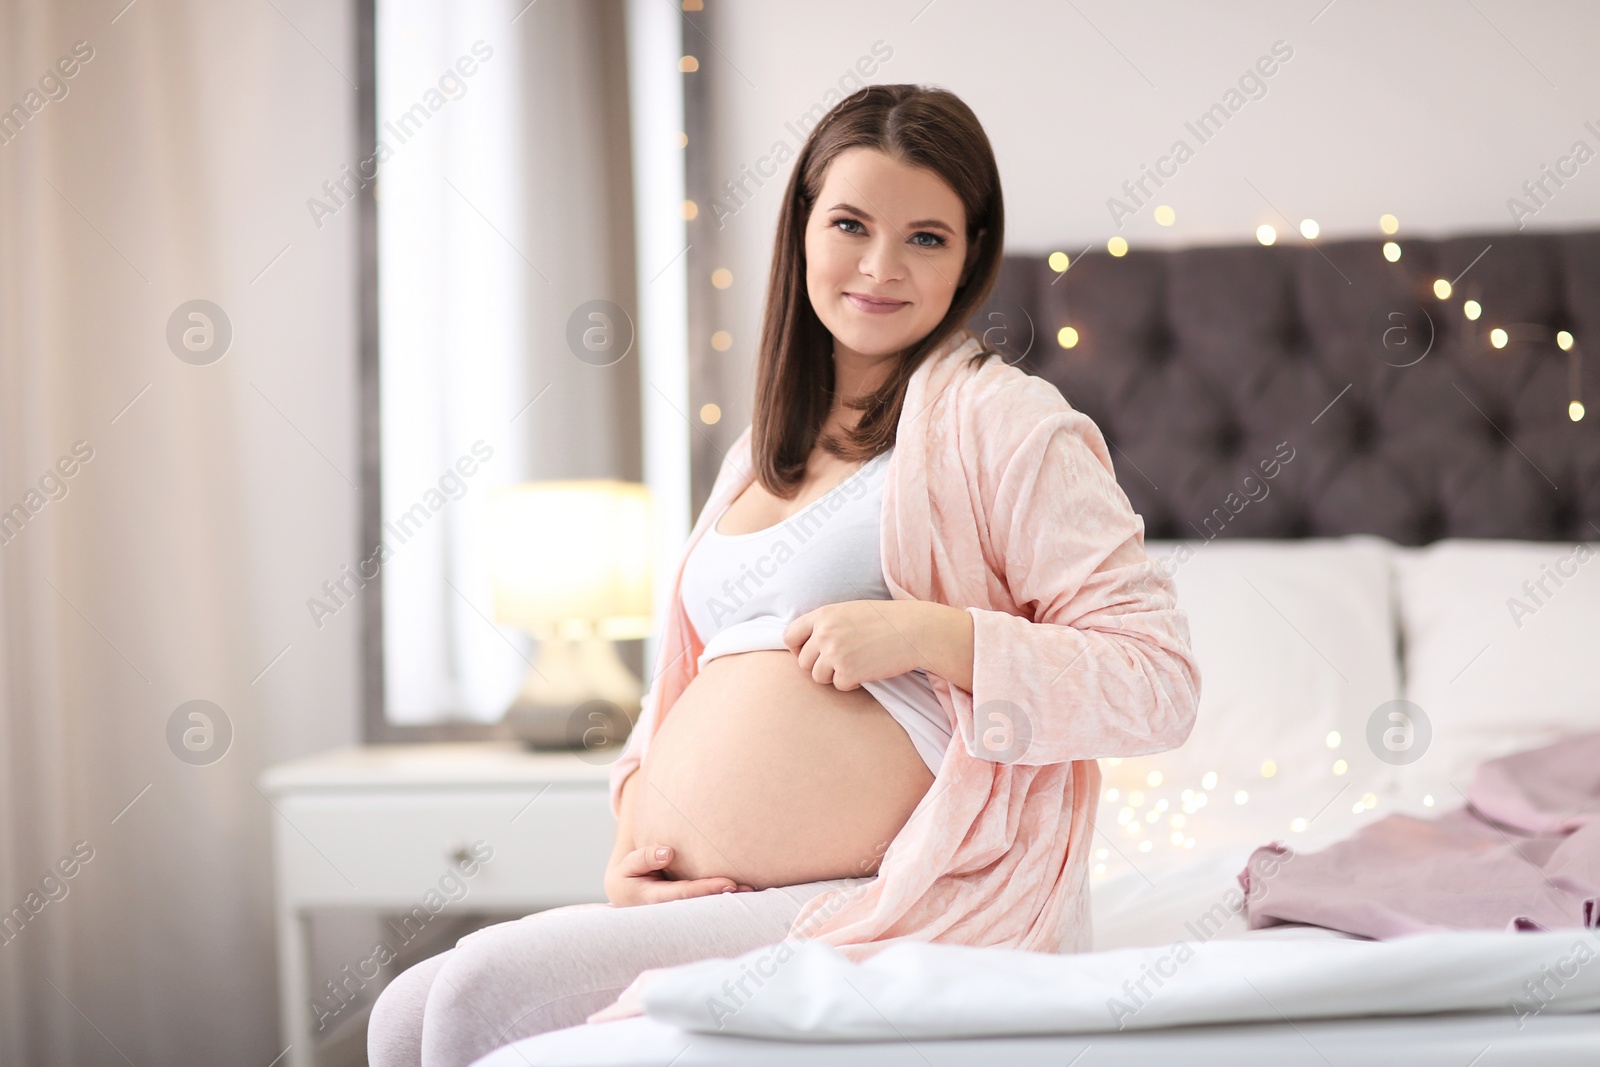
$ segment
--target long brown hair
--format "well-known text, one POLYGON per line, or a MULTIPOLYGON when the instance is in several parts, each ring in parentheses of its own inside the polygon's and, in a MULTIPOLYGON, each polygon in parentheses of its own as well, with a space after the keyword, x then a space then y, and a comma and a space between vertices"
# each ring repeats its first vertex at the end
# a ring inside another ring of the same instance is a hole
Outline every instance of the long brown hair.
MULTIPOLYGON (((935 172, 959 197, 965 210, 968 251, 962 278, 946 315, 930 333, 901 353, 898 363, 879 390, 849 405, 864 412, 854 429, 821 440, 824 450, 849 461, 866 460, 892 447, 909 379, 925 357, 957 332, 988 297, 997 279, 1003 245, 1003 204, 997 166, 988 138, 969 106, 947 90, 908 84, 866 86, 835 106, 813 129, 796 160, 781 204, 759 348, 752 427, 752 457, 756 476, 768 491, 787 499, 797 490, 830 409, 835 386, 831 335, 812 307, 805 283, 805 230, 830 165, 845 149, 872 147, 901 163, 935 172)), ((976 363, 995 353, 986 346, 971 358, 976 363)))

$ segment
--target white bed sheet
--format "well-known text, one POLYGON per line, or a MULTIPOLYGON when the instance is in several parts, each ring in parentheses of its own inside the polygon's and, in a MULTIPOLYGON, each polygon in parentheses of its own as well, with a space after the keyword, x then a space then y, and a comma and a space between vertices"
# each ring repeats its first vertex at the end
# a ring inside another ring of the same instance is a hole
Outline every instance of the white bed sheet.
POLYGON ((651 989, 645 996, 652 1016, 564 1030, 520 1041, 479 1061, 478 1067, 659 1065, 828 1064, 1053 1064, 1172 1064, 1318 1064, 1398 1063, 1485 1067, 1496 1064, 1600 1064, 1600 938, 1578 930, 1531 934, 1446 933, 1376 943, 1305 925, 1247 931, 1242 914, 1197 933, 1194 919, 1225 897, 1250 846, 1233 843, 1161 869, 1130 870, 1095 889, 1097 951, 1075 957, 939 946, 903 946, 858 967, 822 947, 807 945, 728 1018, 706 1006, 725 980, 739 978, 762 953, 675 968, 673 989, 651 989), (1520 1019, 1508 1007, 1511 996, 1527 999, 1520 983, 1565 958, 1582 938, 1595 954, 1563 983, 1547 1009, 1520 1019), (1105 997, 1166 956, 1172 974, 1133 1014, 1113 1018, 1105 997), (1194 950, 1194 957, 1174 965, 1179 940, 1194 950))
POLYGON ((1271 1067, 1594 1067, 1600 1047, 1600 1024, 1593 1015, 1545 1015, 1529 1020, 1521 1031, 1510 1014, 1497 1013, 1203 1026, 1120 1033, 878 1042, 802 1043, 691 1033, 646 1017, 555 1031, 505 1047, 475 1062, 475 1067, 796 1067, 821 1064, 830 1067, 948 1067, 1004 1064, 1008 1067, 1244 1067, 1253 1063, 1271 1067))
POLYGON ((800 942, 787 960, 769 947, 731 959, 702 960, 660 974, 644 989, 649 1017, 698 1032, 796 1040, 880 1040, 1080 1033, 1202 1024, 1459 1011, 1507 1011, 1512 1001, 1526 1000, 1525 1014, 1600 1011, 1600 942, 1592 930, 1529 932, 1448 931, 1383 940, 1238 938, 1062 955, 928 943, 897 943, 860 965, 819 941, 800 942), (1557 974, 1547 997, 1535 1001, 1524 983, 1557 974))

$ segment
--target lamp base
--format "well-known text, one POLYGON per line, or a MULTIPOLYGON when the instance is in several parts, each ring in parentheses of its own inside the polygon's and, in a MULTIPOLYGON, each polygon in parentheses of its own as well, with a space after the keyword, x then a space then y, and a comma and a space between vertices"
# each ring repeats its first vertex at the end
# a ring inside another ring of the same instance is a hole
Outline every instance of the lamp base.
POLYGON ((612 751, 620 752, 632 729, 636 716, 603 699, 595 699, 576 706, 515 702, 505 711, 505 722, 513 735, 532 750, 581 751, 602 754, 612 751))
POLYGON ((553 637, 541 641, 536 664, 531 668, 520 691, 503 716, 512 733, 532 748, 609 753, 626 740, 641 709, 642 685, 618 656, 613 642, 591 635, 574 639, 553 637))

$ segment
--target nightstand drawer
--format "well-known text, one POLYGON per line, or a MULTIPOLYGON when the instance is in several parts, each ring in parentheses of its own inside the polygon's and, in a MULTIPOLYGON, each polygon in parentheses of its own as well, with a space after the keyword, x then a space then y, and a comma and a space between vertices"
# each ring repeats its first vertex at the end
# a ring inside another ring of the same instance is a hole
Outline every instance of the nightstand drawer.
POLYGON ((381 904, 407 908, 443 898, 458 908, 538 908, 604 899, 603 874, 616 832, 604 784, 558 783, 518 788, 295 793, 277 801, 278 819, 289 823, 276 834, 280 877, 295 888, 300 906, 381 904), (470 857, 467 876, 457 865, 457 857, 470 857))

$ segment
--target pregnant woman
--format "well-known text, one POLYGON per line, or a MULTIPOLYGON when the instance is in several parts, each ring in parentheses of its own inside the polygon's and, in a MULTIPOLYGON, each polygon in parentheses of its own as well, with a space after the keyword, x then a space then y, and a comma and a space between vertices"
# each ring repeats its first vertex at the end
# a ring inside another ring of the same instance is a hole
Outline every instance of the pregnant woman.
POLYGON ((910 85, 868 86, 837 105, 812 131, 796 162, 781 207, 759 352, 753 422, 730 448, 684 551, 642 716, 610 776, 617 837, 604 880, 609 903, 559 908, 488 927, 401 974, 381 994, 368 1025, 373 1067, 464 1067, 499 1046, 544 1031, 637 1012, 644 972, 810 937, 859 959, 900 938, 1054 952, 1088 949, 1087 857, 1099 787, 1098 757, 1152 753, 1180 745, 1192 727, 1200 680, 1169 579, 1144 555, 1143 524, 1117 485, 1102 435, 1045 380, 1018 371, 963 327, 993 289, 1003 246, 1003 202, 993 152, 973 112, 949 92, 910 85))

